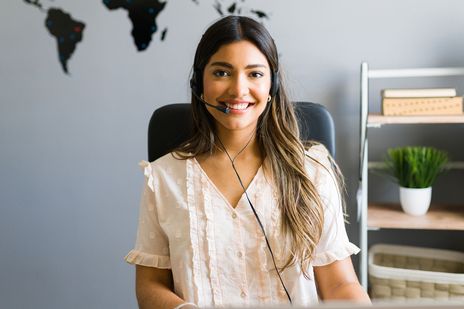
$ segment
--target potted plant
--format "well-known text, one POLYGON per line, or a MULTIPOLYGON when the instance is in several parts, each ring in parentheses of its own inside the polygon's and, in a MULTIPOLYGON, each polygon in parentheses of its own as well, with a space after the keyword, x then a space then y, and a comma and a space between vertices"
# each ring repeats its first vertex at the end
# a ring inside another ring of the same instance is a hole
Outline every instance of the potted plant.
POLYGON ((409 147, 401 147, 388 149, 388 155, 386 161, 387 174, 388 172, 400 186, 400 201, 403 211, 408 214, 417 216, 424 215, 427 211, 430 205, 432 190, 432 186, 438 176, 444 169, 445 164, 449 161, 447 153, 432 147, 427 147, 411 146, 409 147))

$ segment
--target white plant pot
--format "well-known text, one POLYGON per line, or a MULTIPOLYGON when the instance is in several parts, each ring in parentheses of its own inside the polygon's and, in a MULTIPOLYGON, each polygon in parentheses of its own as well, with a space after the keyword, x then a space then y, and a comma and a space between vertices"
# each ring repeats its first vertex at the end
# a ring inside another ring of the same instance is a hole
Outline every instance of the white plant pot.
POLYGON ((409 215, 418 216, 424 215, 427 212, 430 205, 432 192, 432 187, 424 188, 410 188, 400 187, 400 201, 403 211, 409 215))

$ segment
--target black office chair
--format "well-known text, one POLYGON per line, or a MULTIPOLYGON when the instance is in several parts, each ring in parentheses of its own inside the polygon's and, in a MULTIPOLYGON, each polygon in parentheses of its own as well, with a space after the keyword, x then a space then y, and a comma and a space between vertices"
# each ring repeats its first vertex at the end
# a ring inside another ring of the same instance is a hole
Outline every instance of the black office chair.
MULTIPOLYGON (((171 104, 163 106, 155 110, 149 122, 148 135, 148 158, 150 162, 170 152, 191 136, 193 126, 191 116, 191 104, 181 103, 179 104, 171 104)), ((333 120, 330 114, 325 107, 317 103, 305 102, 294 102, 301 137, 303 141, 314 140, 324 144, 332 156, 335 156, 335 132, 333 120)))

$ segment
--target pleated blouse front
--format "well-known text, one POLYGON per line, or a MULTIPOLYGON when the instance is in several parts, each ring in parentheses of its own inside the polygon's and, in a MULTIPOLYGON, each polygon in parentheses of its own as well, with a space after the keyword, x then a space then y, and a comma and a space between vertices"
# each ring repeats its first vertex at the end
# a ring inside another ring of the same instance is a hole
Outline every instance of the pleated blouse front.
MULTIPOLYGON (((125 259, 129 263, 172 270, 175 293, 188 302, 193 302, 202 307, 245 306, 288 303, 288 299, 275 270, 264 236, 244 193, 234 209, 209 178, 195 159, 179 160, 169 154, 151 163, 141 162, 146 177, 140 207, 137 237, 135 248, 129 252, 125 259)), ((313 274, 312 266, 325 265, 358 252, 358 248, 349 241, 345 230, 339 192, 335 184, 327 152, 323 146, 314 146, 308 151, 307 170, 324 202, 324 223, 323 234, 315 252, 309 272, 313 274), (313 158, 322 163, 324 167, 316 164, 313 158)), ((274 188, 262 165, 247 189, 248 194, 263 225, 278 266, 283 266, 288 255, 284 247, 284 237, 281 233, 281 216, 274 188)), ((313 276, 306 280, 298 266, 293 266, 282 272, 282 279, 295 305, 308 305, 319 302, 313 276)))

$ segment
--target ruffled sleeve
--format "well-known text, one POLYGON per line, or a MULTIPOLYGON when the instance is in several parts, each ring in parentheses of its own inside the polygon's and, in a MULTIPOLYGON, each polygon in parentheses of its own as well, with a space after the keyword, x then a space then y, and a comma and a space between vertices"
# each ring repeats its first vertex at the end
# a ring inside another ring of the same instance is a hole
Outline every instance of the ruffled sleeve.
POLYGON ((307 152, 309 174, 314 176, 313 181, 321 197, 324 207, 324 223, 321 237, 313 255, 312 266, 321 266, 329 264, 337 260, 341 260, 353 254, 356 254, 361 250, 349 241, 345 228, 343 208, 341 201, 341 193, 333 169, 329 153, 323 145, 318 145, 311 147, 307 152))
POLYGON ((171 268, 168 239, 159 223, 155 197, 159 195, 158 189, 153 173, 152 166, 149 162, 143 161, 139 164, 142 168, 145 176, 144 186, 140 204, 139 218, 137 236, 135 247, 125 256, 125 261, 131 264, 135 264, 152 267, 167 269, 171 268))

